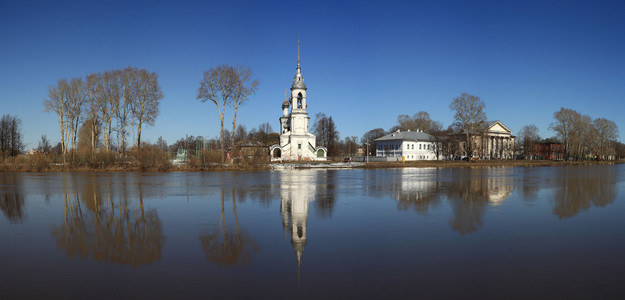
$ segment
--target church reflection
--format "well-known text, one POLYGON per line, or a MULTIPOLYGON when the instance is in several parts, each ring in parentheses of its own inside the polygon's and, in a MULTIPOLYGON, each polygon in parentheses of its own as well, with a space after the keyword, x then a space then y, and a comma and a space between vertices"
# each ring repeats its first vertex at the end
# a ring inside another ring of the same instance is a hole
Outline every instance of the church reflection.
POLYGON ((25 216, 24 207, 25 204, 23 192, 21 191, 22 185, 22 180, 21 176, 10 173, 0 174, 0 209, 11 224, 21 223, 25 216))
POLYGON ((68 257, 78 257, 97 261, 137 267, 148 265, 160 259, 165 239, 163 235, 160 220, 155 209, 145 209, 143 201, 143 189, 140 183, 129 187, 124 179, 113 184, 110 176, 87 176, 82 177, 74 176, 66 176, 63 181, 63 190, 64 212, 62 225, 53 227, 52 234, 56 239, 58 248, 64 251, 68 257))
POLYGON ((216 264, 222 266, 227 266, 246 265, 252 263, 252 252, 257 252, 261 249, 256 242, 244 231, 239 228, 239 221, 237 211, 237 205, 236 196, 242 194, 237 192, 234 187, 231 188, 232 204, 232 213, 234 221, 234 228, 226 222, 225 201, 226 188, 222 185, 221 190, 221 210, 219 222, 217 226, 213 228, 209 228, 200 233, 199 239, 207 262, 216 264))
POLYGON ((333 211, 336 200, 336 190, 335 192, 337 171, 333 170, 285 170, 280 173, 280 198, 281 200, 280 211, 282 218, 282 224, 285 234, 289 236, 297 262, 298 277, 299 279, 304 249, 307 243, 307 223, 309 211, 309 204, 314 203, 317 214, 321 217, 330 217, 333 211))

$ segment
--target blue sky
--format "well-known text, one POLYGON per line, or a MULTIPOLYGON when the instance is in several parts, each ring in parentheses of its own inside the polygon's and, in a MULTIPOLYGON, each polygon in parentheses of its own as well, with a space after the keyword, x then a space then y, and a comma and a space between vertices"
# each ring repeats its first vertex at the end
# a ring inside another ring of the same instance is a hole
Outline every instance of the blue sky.
MULTIPOLYGON (((333 117, 342 137, 361 136, 368 130, 380 127, 387 130, 395 124, 397 115, 427 111, 433 119, 449 125, 454 117, 448 103, 463 92, 479 96, 485 103, 488 120, 502 120, 515 134, 524 125, 535 123, 542 138, 554 135, 548 128, 554 113, 562 107, 571 108, 595 118, 602 117, 615 121, 619 127, 622 141, 625 134, 625 24, 625 2, 621 1, 340 1, 144 1, 0 1, 0 114, 13 114, 22 119, 24 138, 28 148, 36 147, 41 134, 45 134, 55 143, 60 140, 57 116, 42 111, 48 88, 59 79, 84 76, 88 73, 132 66, 156 72, 164 94, 155 126, 145 129, 143 140, 154 142, 161 135, 169 144, 186 135, 212 137, 219 136, 219 118, 214 104, 198 102, 196 94, 203 71, 221 64, 240 64, 250 67, 260 83, 259 90, 239 111, 238 122, 251 129, 266 121, 278 130, 284 91, 291 86, 297 60, 297 38, 301 39, 301 67, 308 89, 309 116, 321 111, 333 117)), ((231 125, 231 108, 225 124, 231 125)))

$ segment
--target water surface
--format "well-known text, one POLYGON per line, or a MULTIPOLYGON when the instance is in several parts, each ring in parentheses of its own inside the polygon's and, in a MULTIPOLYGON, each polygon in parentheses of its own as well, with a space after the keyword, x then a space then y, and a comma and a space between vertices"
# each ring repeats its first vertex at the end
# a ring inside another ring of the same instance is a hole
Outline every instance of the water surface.
POLYGON ((204 173, 0 173, 0 298, 210 298, 214 297, 341 298, 385 297, 400 298, 567 298, 590 299, 620 298, 625 292, 625 197, 625 165, 597 165, 591 166, 435 169, 420 168, 357 170, 300 170, 204 173))

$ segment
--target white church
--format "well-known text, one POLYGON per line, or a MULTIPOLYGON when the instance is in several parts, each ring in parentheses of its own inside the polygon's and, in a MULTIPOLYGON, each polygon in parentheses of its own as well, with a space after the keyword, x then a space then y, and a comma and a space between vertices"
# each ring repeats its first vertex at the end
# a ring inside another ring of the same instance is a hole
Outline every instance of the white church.
POLYGON ((316 136, 308 132, 309 120, 307 109, 307 101, 306 94, 307 88, 304 83, 304 79, 301 73, 299 53, 299 42, 298 45, 298 59, 296 72, 291 89, 291 95, 282 104, 282 109, 283 113, 280 119, 280 144, 272 145, 270 148, 271 161, 301 161, 326 160, 327 156, 327 148, 320 146, 316 146, 316 136))

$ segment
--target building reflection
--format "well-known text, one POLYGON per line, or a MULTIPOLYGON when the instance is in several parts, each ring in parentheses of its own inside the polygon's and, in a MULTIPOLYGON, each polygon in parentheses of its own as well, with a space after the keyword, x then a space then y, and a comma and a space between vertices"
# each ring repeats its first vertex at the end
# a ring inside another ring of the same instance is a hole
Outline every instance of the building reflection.
POLYGON ((244 231, 239 228, 239 221, 237 213, 237 205, 236 196, 242 194, 237 192, 233 185, 231 189, 232 203, 232 211, 234 222, 234 228, 226 222, 225 201, 226 188, 222 185, 221 190, 221 210, 219 224, 214 228, 205 230, 198 236, 207 262, 223 266, 230 266, 251 264, 252 258, 252 253, 260 250, 258 244, 244 231))
POLYGON ((598 166, 569 166, 558 169, 559 173, 551 183, 555 186, 553 214, 557 216, 561 219, 572 217, 583 211, 587 210, 591 207, 603 207, 614 202, 617 195, 617 175, 616 168, 611 165, 602 165, 598 166))
POLYGON ((436 168, 413 168, 411 169, 401 169, 400 179, 398 183, 392 187, 394 197, 397 201, 397 206, 398 210, 405 210, 412 209, 419 214, 426 216, 430 208, 440 205, 440 198, 438 192, 438 188, 439 182, 438 177, 439 173, 436 168))
POLYGON ((24 204, 25 204, 23 192, 21 191, 22 185, 22 179, 19 175, 11 173, 0 174, 0 209, 11 224, 21 223, 25 217, 24 208, 24 204))
POLYGON ((449 220, 449 224, 454 230, 463 235, 475 232, 484 224, 483 220, 486 209, 489 205, 498 205, 511 195, 513 189, 512 168, 470 168, 452 172, 452 178, 442 190, 446 195, 453 212, 453 217, 449 220))
POLYGON ((145 209, 143 201, 143 189, 140 184, 129 187, 124 179, 115 184, 111 183, 111 176, 65 176, 63 183, 63 189, 64 213, 62 225, 53 227, 52 234, 57 239, 57 247, 65 252, 68 257, 77 257, 98 261, 138 267, 147 265, 161 258, 161 253, 165 240, 162 231, 161 222, 155 209, 145 209), (118 193, 114 195, 114 189, 119 189, 118 193))
POLYGON ((336 201, 336 183, 338 172, 335 170, 323 170, 285 170, 280 172, 280 197, 281 201, 280 210, 283 228, 289 237, 297 261, 298 279, 299 280, 303 254, 307 241, 307 224, 310 202, 314 203, 317 215, 321 217, 331 217, 336 201))

